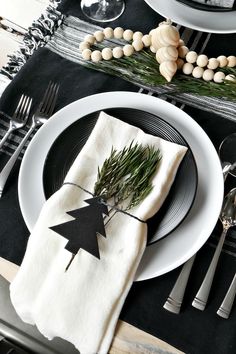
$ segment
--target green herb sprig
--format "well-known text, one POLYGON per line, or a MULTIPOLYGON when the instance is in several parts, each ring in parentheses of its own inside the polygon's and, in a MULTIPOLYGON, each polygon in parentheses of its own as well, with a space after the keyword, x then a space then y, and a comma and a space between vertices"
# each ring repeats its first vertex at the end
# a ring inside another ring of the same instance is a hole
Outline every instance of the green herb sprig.
MULTIPOLYGON (((165 89, 166 87, 168 95, 172 95, 180 93, 190 93, 202 96, 208 96, 225 98, 226 99, 236 101, 236 82, 226 80, 220 84, 212 82, 207 82, 202 79, 197 79, 191 76, 188 76, 177 72, 170 84, 159 74, 159 65, 156 60, 154 55, 149 49, 144 49, 143 51, 137 52, 131 56, 118 59, 113 59, 109 61, 104 60, 97 63, 91 62, 84 62, 84 65, 90 68, 123 78, 124 79, 131 82, 135 82, 140 85, 146 85, 154 88, 158 86, 165 89)), ((236 76, 236 68, 223 68, 224 74, 232 74, 236 76)), ((103 48, 101 44, 97 48, 101 50, 103 48)))
POLYGON ((131 143, 128 147, 124 147, 121 151, 118 151, 112 147, 111 154, 104 162, 101 168, 98 168, 97 180, 94 187, 94 195, 102 195, 107 200, 111 198, 115 199, 115 205, 120 205, 126 201, 128 202, 124 210, 128 210, 138 205, 151 191, 153 187, 151 179, 155 172, 161 157, 160 150, 155 150, 154 147, 145 147, 140 144, 131 142, 131 143))

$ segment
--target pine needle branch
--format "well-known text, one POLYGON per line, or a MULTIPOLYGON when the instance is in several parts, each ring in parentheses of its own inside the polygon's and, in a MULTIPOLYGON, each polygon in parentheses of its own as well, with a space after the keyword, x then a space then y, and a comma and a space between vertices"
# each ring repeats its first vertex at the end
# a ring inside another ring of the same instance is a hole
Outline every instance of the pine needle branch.
POLYGON ((126 205, 125 210, 128 210, 138 205, 151 191, 153 187, 151 181, 161 157, 160 151, 148 146, 144 147, 140 144, 132 142, 129 146, 124 148, 119 152, 112 147, 110 155, 104 162, 101 168, 98 168, 97 180, 94 187, 94 195, 102 195, 107 200, 114 197, 116 205, 120 205, 126 201, 126 205))

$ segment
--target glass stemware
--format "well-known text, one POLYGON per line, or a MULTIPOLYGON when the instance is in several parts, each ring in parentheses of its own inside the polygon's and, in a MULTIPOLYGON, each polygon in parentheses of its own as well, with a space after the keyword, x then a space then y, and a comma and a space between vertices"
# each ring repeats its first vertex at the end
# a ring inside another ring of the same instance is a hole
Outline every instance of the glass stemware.
POLYGON ((82 0, 81 3, 81 7, 82 11, 86 16, 95 21, 102 22, 106 22, 114 20, 118 18, 123 12, 125 7, 125 3, 124 0, 82 0))
POLYGON ((236 133, 232 133, 234 134, 229 135, 224 139, 220 145, 219 150, 219 156, 224 168, 226 169, 226 173, 228 173, 236 177, 236 133))

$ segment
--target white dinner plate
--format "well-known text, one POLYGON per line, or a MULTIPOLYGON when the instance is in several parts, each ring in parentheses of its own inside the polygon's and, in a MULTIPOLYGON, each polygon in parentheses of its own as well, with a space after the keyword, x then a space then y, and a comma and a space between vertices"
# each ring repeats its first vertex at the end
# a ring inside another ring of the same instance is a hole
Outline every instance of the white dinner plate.
POLYGON ((185 220, 167 237, 147 247, 137 272, 136 280, 144 280, 164 274, 181 265, 198 251, 210 235, 217 221, 223 198, 223 179, 221 165, 216 150, 208 137, 200 126, 187 114, 173 105, 160 99, 144 94, 128 92, 107 92, 86 97, 70 104, 59 111, 45 123, 35 135, 27 149, 21 165, 19 177, 19 200, 22 213, 27 226, 31 232, 45 200, 43 186, 43 172, 45 160, 50 149, 56 138, 72 123, 78 119, 90 113, 108 108, 119 107, 134 108, 146 111, 159 116, 174 126, 183 136, 191 148, 196 161, 198 173, 198 187, 193 205, 185 220))
POLYGON ((174 22, 183 26, 202 31, 206 32, 215 33, 236 33, 236 11, 220 12, 212 12, 199 10, 185 5, 175 0, 144 0, 151 8, 164 17, 169 18, 174 22))

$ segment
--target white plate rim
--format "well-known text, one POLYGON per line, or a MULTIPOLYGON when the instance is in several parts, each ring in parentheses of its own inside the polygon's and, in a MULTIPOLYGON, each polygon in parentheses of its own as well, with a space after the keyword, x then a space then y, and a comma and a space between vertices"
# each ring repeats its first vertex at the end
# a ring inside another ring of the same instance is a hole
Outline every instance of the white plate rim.
POLYGON ((143 256, 136 275, 136 281, 149 279, 166 273, 181 265, 197 252, 207 240, 216 224, 223 200, 224 185, 220 161, 213 145, 204 131, 190 116, 175 106, 165 101, 152 96, 133 92, 120 91, 95 94, 75 101, 61 109, 43 125, 35 135, 29 145, 22 160, 19 176, 18 188, 20 208, 28 229, 32 231, 42 206, 45 201, 43 189, 43 168, 46 156, 51 146, 59 134, 77 119, 95 111, 115 107, 136 108, 159 116, 174 125, 176 129, 180 131, 191 148, 196 160, 198 171, 198 188, 195 200, 189 214, 179 227, 173 231, 171 235, 147 247, 143 256), (211 213, 206 217, 205 212, 211 213), (197 158, 200 153, 201 159, 197 158))
POLYGON ((210 33, 236 33, 236 11, 223 12, 224 17, 222 21, 224 28, 216 28, 215 25, 220 23, 219 22, 222 18, 222 12, 211 12, 211 16, 209 16, 209 12, 189 7, 188 6, 178 2, 175 0, 144 0, 152 9, 164 17, 171 18, 172 21, 180 25, 197 30, 210 33))

